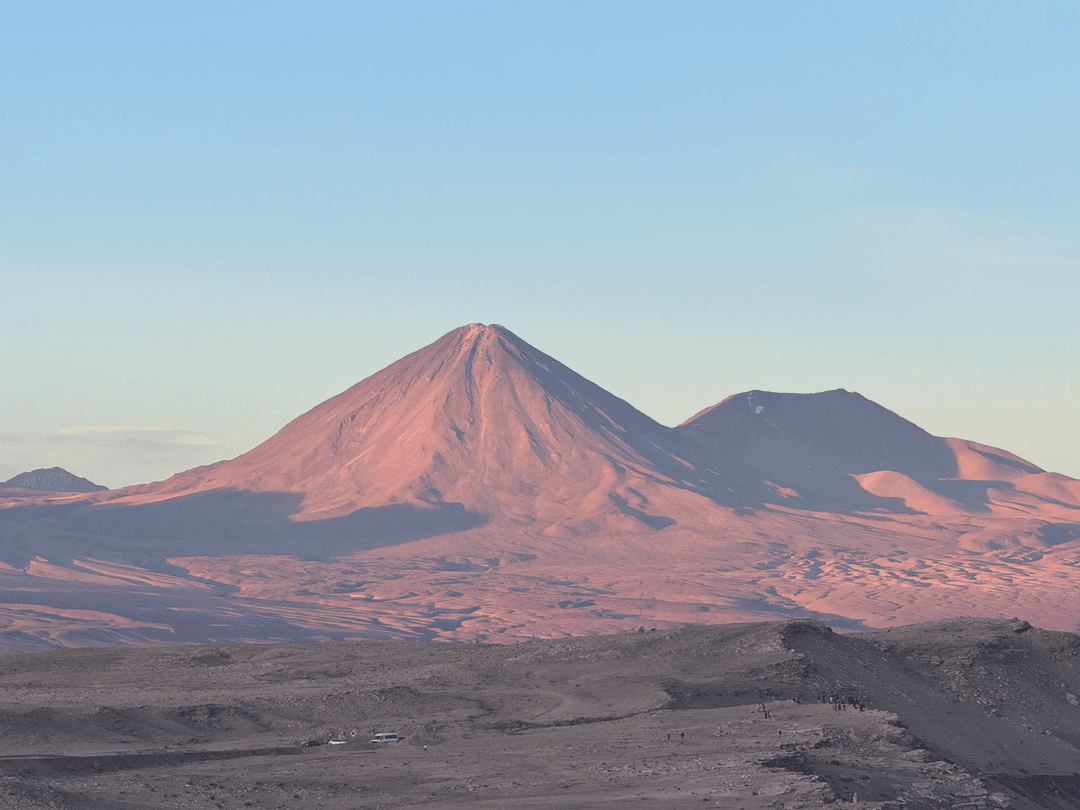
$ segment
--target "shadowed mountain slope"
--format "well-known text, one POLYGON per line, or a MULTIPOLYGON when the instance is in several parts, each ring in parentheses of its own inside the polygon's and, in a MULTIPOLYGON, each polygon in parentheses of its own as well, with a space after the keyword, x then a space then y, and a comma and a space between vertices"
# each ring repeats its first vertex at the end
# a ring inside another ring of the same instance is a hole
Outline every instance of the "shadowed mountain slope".
POLYGON ((41 468, 19 474, 0 485, 0 494, 6 488, 15 488, 53 492, 71 492, 86 493, 106 490, 106 487, 95 484, 87 479, 76 476, 60 467, 41 468))
POLYGON ((856 393, 839 390, 810 394, 788 394, 752 391, 730 397, 679 426, 676 430, 726 459, 735 458, 767 478, 805 494, 816 493, 867 507, 885 506, 897 512, 896 501, 912 511, 933 514, 1011 510, 1080 519, 1080 482, 1047 472, 1007 452, 968 441, 935 437, 903 418, 856 393))
POLYGON ((886 469, 897 471, 921 482, 956 476, 958 466, 944 440, 932 436, 917 426, 858 394, 839 389, 815 394, 790 394, 752 391, 732 396, 681 424, 677 430, 724 453, 742 456, 755 469, 781 468, 789 469, 826 463, 838 474, 866 473, 886 469))

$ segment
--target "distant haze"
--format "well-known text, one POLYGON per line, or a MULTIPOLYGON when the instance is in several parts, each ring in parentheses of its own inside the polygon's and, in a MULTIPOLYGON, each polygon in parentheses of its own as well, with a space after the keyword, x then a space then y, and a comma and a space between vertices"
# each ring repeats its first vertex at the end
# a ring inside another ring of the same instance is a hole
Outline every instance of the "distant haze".
POLYGON ((1080 348, 1075 317, 1080 308, 1080 104, 1075 103, 1080 54, 1077 16, 1043 4, 958 3, 548 4, 328 4, 311 11, 204 5, 53 10, 28 3, 8 11, 0 38, 3 176, 0 210, 0 479, 55 465, 110 488, 154 480, 247 451, 298 415, 465 322, 501 323, 667 426, 741 391, 855 391, 938 435, 1003 447, 1049 470, 1080 477, 1080 348))

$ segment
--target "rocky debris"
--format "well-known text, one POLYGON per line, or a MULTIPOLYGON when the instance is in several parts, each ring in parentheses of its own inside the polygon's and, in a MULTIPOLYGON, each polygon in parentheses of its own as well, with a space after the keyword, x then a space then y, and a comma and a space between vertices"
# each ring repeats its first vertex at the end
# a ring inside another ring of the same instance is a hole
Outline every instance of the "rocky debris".
POLYGON ((264 806, 321 805, 327 810, 424 805, 456 809, 475 798, 502 805, 559 807, 615 800, 676 807, 821 808, 858 799, 860 809, 1063 810, 1080 806, 1080 779, 1068 771, 1080 750, 1070 728, 1080 724, 1080 708, 1067 698, 1079 689, 1075 638, 1034 628, 1015 634, 1008 622, 966 619, 862 634, 839 634, 811 621, 715 626, 528 642, 515 645, 354 642, 57 651, 0 656, 0 796, 0 802, 22 790, 31 808, 205 806, 238 807, 257 796, 264 806), (370 745, 373 734, 391 728, 406 738, 400 746, 370 745), (346 744, 299 747, 303 740, 346 740, 346 744))

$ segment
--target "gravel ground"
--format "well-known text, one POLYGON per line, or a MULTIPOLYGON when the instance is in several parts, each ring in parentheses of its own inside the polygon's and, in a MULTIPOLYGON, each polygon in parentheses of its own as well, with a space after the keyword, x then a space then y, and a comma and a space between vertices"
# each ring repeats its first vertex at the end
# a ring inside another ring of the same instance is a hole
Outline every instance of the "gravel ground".
POLYGON ((1080 782, 1078 654, 1080 639, 1015 623, 967 619, 841 636, 812 621, 725 625, 497 645, 424 642, 339 642, 61 650, 0 655, 0 808, 140 808, 553 808, 640 807, 813 808, 857 802, 860 808, 1075 808, 1080 782), (398 744, 374 745, 367 741, 384 729, 404 736, 398 744), (325 744, 341 734, 348 744, 325 744))

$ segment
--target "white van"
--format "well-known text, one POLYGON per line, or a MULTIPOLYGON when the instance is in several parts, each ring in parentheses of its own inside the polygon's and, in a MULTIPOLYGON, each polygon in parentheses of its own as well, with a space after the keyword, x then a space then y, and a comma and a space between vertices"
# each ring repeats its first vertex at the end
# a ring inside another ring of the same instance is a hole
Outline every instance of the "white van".
POLYGON ((373 740, 370 741, 373 743, 384 743, 399 742, 399 735, 395 732, 383 732, 377 734, 373 740))

